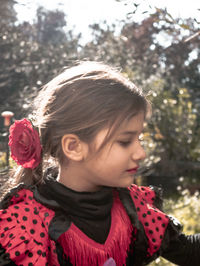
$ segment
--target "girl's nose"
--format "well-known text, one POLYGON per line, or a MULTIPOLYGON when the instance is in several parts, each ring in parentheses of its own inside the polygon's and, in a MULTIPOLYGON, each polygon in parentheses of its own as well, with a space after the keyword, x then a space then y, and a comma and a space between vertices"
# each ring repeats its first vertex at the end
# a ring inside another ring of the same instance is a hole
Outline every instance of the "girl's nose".
POLYGON ((138 161, 143 160, 146 158, 146 154, 144 148, 140 145, 142 144, 138 143, 137 148, 136 146, 132 154, 132 158, 134 161, 138 161))

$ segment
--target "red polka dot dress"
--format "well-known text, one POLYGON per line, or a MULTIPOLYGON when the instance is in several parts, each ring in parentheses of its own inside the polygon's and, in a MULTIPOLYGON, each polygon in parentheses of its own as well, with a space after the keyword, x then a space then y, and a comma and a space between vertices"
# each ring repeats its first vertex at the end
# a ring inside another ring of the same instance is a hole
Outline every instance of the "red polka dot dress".
POLYGON ((57 261, 57 257, 55 253, 55 243, 49 239, 48 234, 48 226, 51 219, 54 214, 54 212, 37 202, 33 197, 32 191, 25 189, 20 189, 10 200, 10 205, 7 209, 1 210, 0 221, 0 244, 2 249, 4 249, 8 259, 12 260, 17 265, 31 266, 32 265, 45 265, 49 262, 51 262, 47 265, 59 265, 57 261))
POLYGON ((146 237, 147 235, 148 241, 148 246, 147 253, 148 251, 148 256, 152 256, 155 252, 159 250, 160 246, 161 246, 162 240, 164 237, 165 231, 168 225, 169 221, 169 217, 165 215, 165 214, 155 207, 154 202, 156 196, 154 191, 148 187, 139 187, 135 185, 132 185, 130 189, 130 194, 136 208, 138 218, 142 223, 144 230, 146 237))
MULTIPOLYGON (((34 265, 38 266, 47 265, 57 266, 62 265, 96 265, 105 266, 110 264, 119 266, 126 265, 144 265, 150 262, 160 255, 164 255, 170 243, 170 233, 173 237, 173 244, 177 236, 179 245, 181 241, 179 237, 180 231, 179 225, 175 226, 169 217, 159 210, 155 205, 157 197, 157 193, 149 187, 140 187, 133 185, 127 189, 115 189, 109 188, 96 193, 82 193, 72 191, 56 181, 51 180, 45 183, 42 188, 34 186, 29 188, 22 185, 10 192, 1 203, 0 218, 0 265, 18 265, 29 266, 34 265)), ((175 260, 170 255, 175 252, 168 252, 166 257, 175 260)))

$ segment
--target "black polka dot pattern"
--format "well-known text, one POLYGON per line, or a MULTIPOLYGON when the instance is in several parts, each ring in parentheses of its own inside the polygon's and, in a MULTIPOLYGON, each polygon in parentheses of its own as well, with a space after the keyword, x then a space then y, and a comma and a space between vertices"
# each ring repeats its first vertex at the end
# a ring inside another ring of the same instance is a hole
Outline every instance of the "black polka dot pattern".
POLYGON ((30 190, 22 189, 15 194, 11 200, 11 204, 8 208, 4 210, 0 210, 0 244, 6 251, 11 260, 12 260, 18 265, 48 265, 48 260, 53 261, 55 265, 59 265, 57 259, 57 255, 54 251, 56 250, 55 245, 53 241, 49 239, 48 232, 48 225, 55 214, 52 210, 48 209, 40 204, 34 200, 33 194, 30 190), (38 260, 39 264, 36 263, 38 260))
POLYGON ((148 250, 149 256, 152 256, 159 248, 162 242, 163 237, 169 221, 169 218, 163 213, 153 205, 156 196, 154 191, 152 190, 148 187, 139 187, 135 185, 132 185, 130 189, 130 193, 133 201, 135 205, 139 220, 143 225, 146 234, 149 241, 149 245, 148 250))

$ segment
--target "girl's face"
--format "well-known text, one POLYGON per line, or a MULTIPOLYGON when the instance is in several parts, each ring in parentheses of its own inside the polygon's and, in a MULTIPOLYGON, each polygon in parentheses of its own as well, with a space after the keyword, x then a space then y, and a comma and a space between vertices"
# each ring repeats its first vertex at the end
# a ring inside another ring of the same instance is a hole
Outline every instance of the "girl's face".
MULTIPOLYGON (((144 118, 144 114, 145 113, 141 112, 122 124, 117 131, 112 139, 103 147, 101 151, 88 160, 84 161, 82 165, 85 175, 81 178, 84 178, 84 183, 88 185, 88 190, 94 191, 99 189, 102 186, 121 187, 125 187, 129 186, 133 183, 134 179, 134 173, 135 175, 139 166, 139 162, 144 159, 146 155, 139 138, 143 130, 144 118)), ((98 147, 100 147, 109 129, 102 129, 97 135, 94 141, 95 148, 98 150, 98 147)))

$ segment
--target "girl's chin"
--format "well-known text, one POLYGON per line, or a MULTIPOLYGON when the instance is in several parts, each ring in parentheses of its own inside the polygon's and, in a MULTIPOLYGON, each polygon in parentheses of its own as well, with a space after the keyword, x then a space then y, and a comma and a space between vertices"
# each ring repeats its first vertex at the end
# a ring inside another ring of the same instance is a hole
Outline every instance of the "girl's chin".
POLYGON ((132 176, 129 181, 130 182, 126 182, 128 183, 126 187, 127 187, 131 186, 134 182, 134 176, 132 176))
POLYGON ((132 178, 127 179, 127 182, 123 182, 119 187, 124 188, 126 188, 130 186, 134 183, 134 177, 130 177, 132 178))

